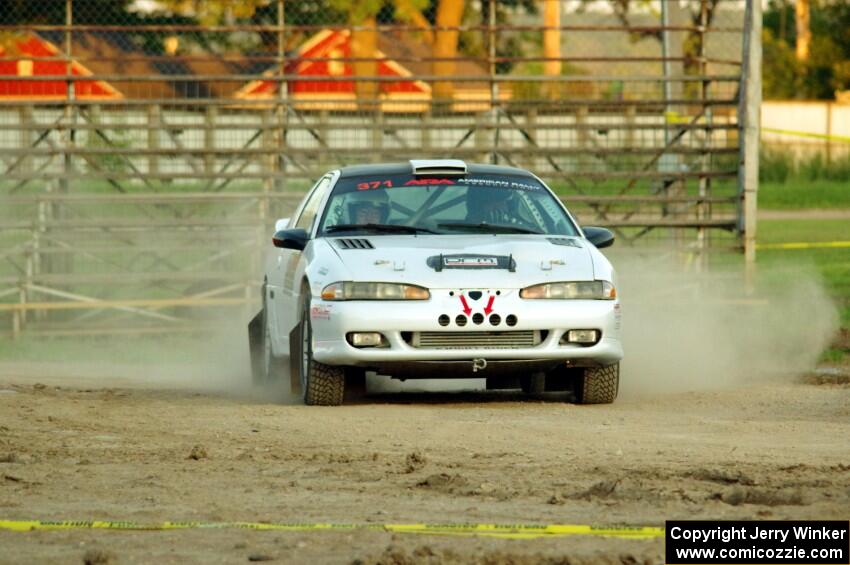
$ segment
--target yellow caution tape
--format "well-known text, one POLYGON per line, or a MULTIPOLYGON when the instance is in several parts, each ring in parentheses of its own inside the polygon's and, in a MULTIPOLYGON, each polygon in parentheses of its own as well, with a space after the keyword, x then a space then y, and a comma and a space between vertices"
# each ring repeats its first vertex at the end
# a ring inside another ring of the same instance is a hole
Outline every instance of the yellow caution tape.
POLYGON ((808 132, 803 132, 797 131, 763 127, 762 130, 764 132, 808 138, 819 139, 831 141, 836 141, 846 143, 850 143, 850 136, 832 135, 823 134, 808 132))
POLYGON ((660 527, 601 526, 566 524, 536 525, 484 524, 411 524, 407 525, 393 524, 385 524, 385 529, 399 533, 417 533, 447 535, 476 535, 509 538, 531 538, 565 536, 579 535, 613 537, 633 539, 650 539, 664 536, 664 529, 660 527))
POLYGON ((850 241, 831 241, 829 242, 799 242, 787 243, 765 244, 757 244, 756 247, 759 250, 782 249, 802 249, 825 248, 846 248, 850 247, 850 241))
POLYGON ((578 535, 612 537, 631 539, 652 539, 664 536, 664 528, 647 526, 604 526, 561 524, 540 525, 520 524, 380 524, 312 523, 206 522, 173 522, 143 523, 127 521, 100 521, 0 520, 0 529, 22 532, 38 530, 85 529, 138 530, 213 529, 240 529, 292 531, 347 530, 363 529, 387 531, 397 533, 499 537, 500 538, 527 539, 578 535))

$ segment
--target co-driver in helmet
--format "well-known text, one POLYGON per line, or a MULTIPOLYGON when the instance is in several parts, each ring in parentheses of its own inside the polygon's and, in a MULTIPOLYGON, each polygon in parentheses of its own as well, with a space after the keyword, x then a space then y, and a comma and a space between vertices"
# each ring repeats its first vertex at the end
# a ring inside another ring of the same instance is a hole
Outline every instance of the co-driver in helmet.
POLYGON ((349 223, 361 225, 368 224, 382 224, 386 223, 390 213, 389 198, 385 190, 371 190, 359 191, 349 194, 346 199, 346 204, 349 223))

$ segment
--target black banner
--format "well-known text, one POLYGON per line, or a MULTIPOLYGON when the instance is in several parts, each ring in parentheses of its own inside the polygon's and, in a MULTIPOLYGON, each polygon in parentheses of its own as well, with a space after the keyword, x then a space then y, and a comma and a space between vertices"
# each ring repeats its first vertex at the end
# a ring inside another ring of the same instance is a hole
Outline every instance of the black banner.
POLYGON ((665 563, 694 565, 705 564, 834 564, 847 565, 850 561, 850 524, 846 521, 667 521, 665 535, 665 563))

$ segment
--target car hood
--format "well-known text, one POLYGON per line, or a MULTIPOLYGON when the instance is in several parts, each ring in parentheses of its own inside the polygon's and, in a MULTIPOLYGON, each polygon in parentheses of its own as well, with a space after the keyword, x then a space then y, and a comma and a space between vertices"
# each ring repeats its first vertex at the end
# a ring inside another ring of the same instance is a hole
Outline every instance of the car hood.
POLYGON ((581 238, 531 235, 466 235, 386 235, 350 238, 323 238, 325 242, 342 263, 348 276, 347 280, 401 282, 416 284, 431 288, 459 288, 482 287, 519 288, 542 282, 573 280, 594 280, 594 267, 589 242, 581 238))

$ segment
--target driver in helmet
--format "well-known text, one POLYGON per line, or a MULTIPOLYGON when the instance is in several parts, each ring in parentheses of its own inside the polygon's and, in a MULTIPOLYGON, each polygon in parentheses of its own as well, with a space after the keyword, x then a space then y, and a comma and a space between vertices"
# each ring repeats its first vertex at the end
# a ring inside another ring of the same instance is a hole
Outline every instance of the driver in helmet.
POLYGON ((353 224, 386 224, 390 211, 389 198, 385 190, 367 190, 365 191, 359 191, 349 194, 346 201, 349 222, 353 224))
POLYGON ((483 223, 501 225, 507 225, 516 223, 516 217, 513 212, 512 197, 511 189, 499 188, 468 187, 466 195, 467 221, 471 223, 483 223))

